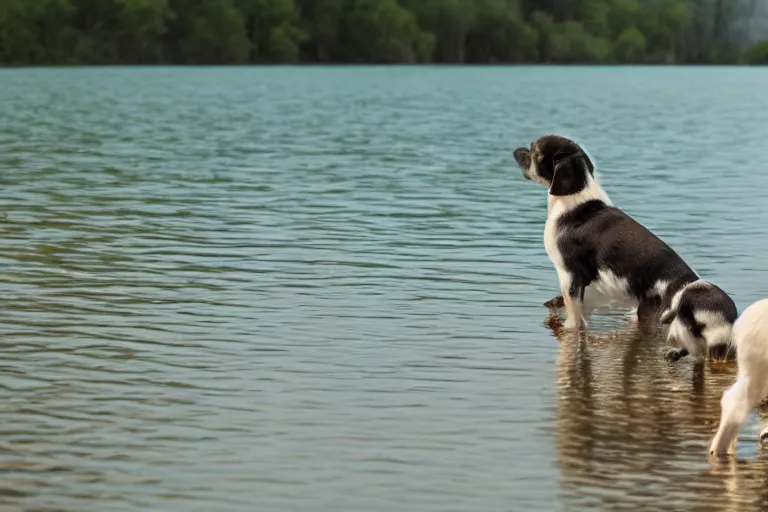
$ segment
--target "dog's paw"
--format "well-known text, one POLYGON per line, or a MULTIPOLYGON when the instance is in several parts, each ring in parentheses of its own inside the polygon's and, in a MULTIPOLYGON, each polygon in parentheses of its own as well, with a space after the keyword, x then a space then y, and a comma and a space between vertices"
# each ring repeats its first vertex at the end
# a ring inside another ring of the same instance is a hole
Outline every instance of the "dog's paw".
POLYGON ((565 329, 570 330, 574 330, 578 329, 580 325, 578 321, 571 317, 568 317, 563 323, 562 327, 565 329))
POLYGON ((664 356, 666 360, 674 362, 678 361, 687 355, 688 355, 688 350, 684 348, 671 348, 666 351, 664 356))
POLYGON ((584 318, 577 319, 572 317, 568 317, 563 324, 563 329, 574 330, 588 330, 589 326, 587 322, 584 318))

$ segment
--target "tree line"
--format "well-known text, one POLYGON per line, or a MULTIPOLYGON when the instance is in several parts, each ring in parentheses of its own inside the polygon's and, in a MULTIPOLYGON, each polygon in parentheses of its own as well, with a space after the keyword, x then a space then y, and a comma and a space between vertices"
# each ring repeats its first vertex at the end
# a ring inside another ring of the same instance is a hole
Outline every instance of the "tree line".
POLYGON ((555 63, 567 64, 648 63, 768 63, 768 41, 744 41, 738 25, 760 1, 722 0, 0 0, 0 65, 185 64, 316 63, 555 63))

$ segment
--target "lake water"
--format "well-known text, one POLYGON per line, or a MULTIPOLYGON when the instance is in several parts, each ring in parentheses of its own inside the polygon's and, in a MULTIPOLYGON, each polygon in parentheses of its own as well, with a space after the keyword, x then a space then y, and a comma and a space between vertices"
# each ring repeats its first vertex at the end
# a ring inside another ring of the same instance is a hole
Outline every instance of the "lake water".
POLYGON ((702 388, 693 385, 691 363, 666 364, 661 340, 627 324, 619 310, 594 317, 586 340, 558 339, 546 325, 544 302, 557 294, 557 278, 542 246, 546 191, 522 178, 511 157, 514 148, 552 131, 581 141, 596 161, 603 183, 613 201, 669 242, 697 271, 729 291, 740 309, 768 294, 768 161, 768 68, 486 68, 375 67, 365 68, 33 69, 0 72, 0 510, 98 511, 344 511, 759 510, 768 500, 768 456, 756 449, 761 418, 753 413, 740 436, 739 461, 710 462, 705 451, 718 422, 720 393, 734 380, 735 365, 710 365, 702 388))

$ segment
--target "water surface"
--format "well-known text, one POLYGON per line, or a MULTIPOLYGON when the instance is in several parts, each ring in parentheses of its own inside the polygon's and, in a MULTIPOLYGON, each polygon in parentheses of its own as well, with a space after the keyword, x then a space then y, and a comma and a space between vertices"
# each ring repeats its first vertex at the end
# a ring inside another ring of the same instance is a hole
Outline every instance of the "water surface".
POLYGON ((10 510, 452 511, 649 510, 759 510, 768 499, 768 458, 755 449, 761 421, 753 414, 740 437, 739 459, 715 465, 706 459, 707 444, 716 427, 721 392, 735 379, 732 364, 708 367, 703 386, 693 386, 690 363, 666 364, 660 338, 629 326, 618 311, 593 318, 593 333, 581 340, 552 334, 542 303, 557 294, 557 279, 542 247, 546 192, 520 176, 510 151, 547 132, 565 133, 585 144, 613 201, 669 242, 697 271, 730 292, 740 309, 768 294, 765 146, 768 136, 768 70, 728 68, 394 68, 66 69, 0 70, 0 419, 0 506, 10 510))

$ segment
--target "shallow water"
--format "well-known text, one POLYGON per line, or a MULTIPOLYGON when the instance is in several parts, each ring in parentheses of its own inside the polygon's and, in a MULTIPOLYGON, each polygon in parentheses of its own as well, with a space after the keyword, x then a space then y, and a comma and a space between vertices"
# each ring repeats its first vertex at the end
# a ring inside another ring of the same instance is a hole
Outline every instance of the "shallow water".
POLYGON ((728 68, 397 68, 60 69, 0 71, 0 417, 0 506, 4 510, 377 510, 759 510, 768 500, 768 457, 757 451, 758 416, 753 414, 740 437, 739 460, 711 464, 705 450, 716 426, 721 392, 734 380, 734 365, 711 365, 702 387, 694 387, 690 362, 666 364, 660 339, 628 325, 618 311, 593 317, 593 332, 584 340, 553 336, 542 303, 556 295, 557 279, 542 247, 545 190, 521 178, 510 151, 547 132, 565 133, 585 144, 613 201, 668 241, 698 271, 730 292, 740 309, 768 294, 765 149, 768 70, 728 68))

